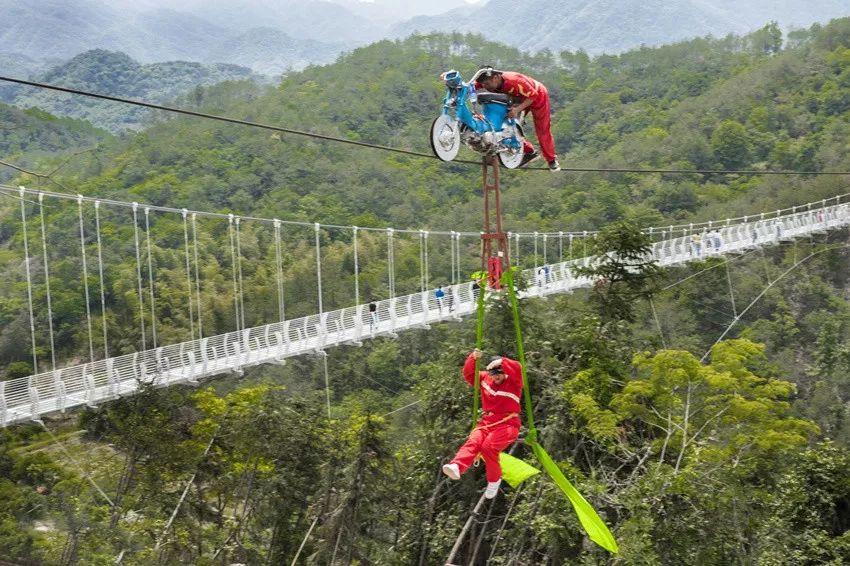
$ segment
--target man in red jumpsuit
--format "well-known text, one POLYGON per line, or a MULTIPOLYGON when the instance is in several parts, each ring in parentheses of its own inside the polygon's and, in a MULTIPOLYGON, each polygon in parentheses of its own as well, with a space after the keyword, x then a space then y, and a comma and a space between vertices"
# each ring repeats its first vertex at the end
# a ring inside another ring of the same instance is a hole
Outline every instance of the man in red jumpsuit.
MULTIPOLYGON (((521 423, 520 418, 520 400, 523 384, 520 364, 516 361, 505 357, 499 357, 493 359, 487 366, 487 370, 480 372, 480 385, 483 416, 450 463, 443 466, 442 470, 450 479, 458 480, 480 454, 484 460, 488 484, 484 496, 490 500, 497 494, 501 481, 502 472, 499 460, 499 453, 509 446, 517 439, 521 423)), ((474 385, 475 371, 475 362, 482 354, 477 348, 468 356, 463 369, 463 377, 470 385, 474 385)))
MULTIPOLYGON (((475 85, 476 89, 483 87, 490 92, 508 94, 523 101, 510 109, 508 117, 515 118, 522 112, 530 108, 533 117, 535 130, 540 146, 541 151, 550 171, 559 171, 560 168, 551 131, 551 112, 548 91, 543 84, 528 76, 514 72, 496 70, 491 67, 485 67, 478 75, 475 85)), ((520 166, 525 166, 539 156, 532 145, 526 140, 524 144, 524 150, 525 154, 520 166)))

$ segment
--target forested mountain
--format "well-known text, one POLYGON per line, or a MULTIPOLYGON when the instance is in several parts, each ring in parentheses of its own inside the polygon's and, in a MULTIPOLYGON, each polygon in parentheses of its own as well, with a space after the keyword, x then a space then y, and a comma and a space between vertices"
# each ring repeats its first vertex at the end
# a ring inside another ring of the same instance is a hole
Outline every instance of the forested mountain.
MULTIPOLYGON (((522 320, 540 440, 562 469, 611 525, 625 564, 840 564, 850 562, 850 373, 847 230, 735 257, 727 263, 714 259, 662 273, 624 291, 620 281, 604 280, 590 291, 522 305, 522 320)), ((0 446, 0 557, 48 564, 153 563, 293 563, 318 564, 442 564, 480 494, 482 475, 476 471, 459 482, 443 482, 438 470, 468 432, 472 399, 458 371, 475 338, 474 322, 467 320, 328 352, 333 419, 327 419, 320 361, 309 357, 213 381, 214 388, 153 390, 53 424, 61 445, 33 425, 2 430, 0 446), (113 502, 102 499, 61 448, 77 456, 113 502)), ((428 35, 356 49, 333 64, 288 74, 273 91, 242 80, 203 89, 191 103, 201 110, 395 147, 428 151, 428 127, 440 108, 439 72, 456 67, 468 77, 481 62, 528 72, 549 86, 553 103, 553 130, 564 167, 850 170, 850 18, 783 36, 775 25, 743 37, 701 39, 598 58, 571 52, 529 54, 472 35, 428 35)), ((480 168, 182 117, 162 120, 137 135, 102 142, 95 162, 69 162, 55 176, 76 192, 193 209, 347 225, 475 229, 481 224, 480 168)), ((505 225, 508 230, 607 230, 586 249, 593 254, 647 243, 634 229, 764 212, 847 193, 842 176, 530 172, 503 174, 505 225)), ((608 564, 616 559, 586 541, 574 514, 552 483, 537 477, 520 490, 503 490, 460 549, 466 564, 608 564)), ((0 233, 0 282, 0 339, 0 362, 9 377, 31 372, 26 342, 26 297, 20 282, 20 223, 8 222, 0 233)), ((231 259, 214 251, 227 232, 210 232, 202 250, 223 271, 211 273, 202 300, 209 334, 232 329, 231 259)), ((292 239, 284 250, 288 317, 314 310, 308 281, 315 262, 303 242, 292 239)), ((326 233, 326 310, 350 303, 354 264, 345 237, 326 233)), ((68 294, 58 319, 60 363, 71 361, 85 345, 79 322, 84 306, 68 294)), ((363 296, 387 297, 386 271, 373 268, 387 248, 364 235, 360 280, 363 296)), ((485 350, 516 356, 509 314, 498 299, 488 309, 485 350)), ((115 298, 128 290, 118 277, 107 291, 119 352, 133 341, 133 316, 115 298)), ((270 308, 271 278, 266 270, 246 263, 245 286, 252 294, 249 321, 270 308)), ((411 243, 397 249, 399 293, 418 288, 418 247, 411 243)), ((175 283, 159 305, 162 332, 177 326, 188 295, 175 283)), ((180 274, 183 251, 154 243, 156 261, 180 274)), ((70 214, 54 208, 45 212, 50 226, 74 228, 70 214)), ((162 217, 154 228, 182 239, 180 222, 162 217)), ((2 218, 20 216, 20 201, 2 199, 2 218)), ((63 160, 49 157, 31 165, 45 172, 63 160)), ((261 247, 245 232, 246 254, 261 247)), ((533 255, 524 249, 523 265, 533 265, 533 255)), ((515 455, 531 459, 520 444, 515 455)), ((127 256, 126 274, 137 267, 127 256)))
MULTIPOLYGON (((209 65, 180 61, 142 65, 123 53, 92 49, 34 78, 39 81, 113 96, 133 98, 156 103, 163 103, 194 91, 201 92, 203 87, 229 80, 257 80, 261 78, 247 68, 229 64, 213 64, 209 65)), ((138 129, 151 118, 152 112, 144 108, 128 108, 124 105, 29 87, 10 85, 0 86, 0 100, 24 108, 35 107, 59 115, 88 120, 94 125, 116 132, 127 129, 138 129)))
POLYGON ((616 53, 646 45, 655 46, 693 37, 710 35, 722 37, 730 33, 745 33, 755 30, 771 20, 776 21, 784 28, 808 26, 813 23, 850 15, 850 7, 842 0, 815 0, 803 3, 790 0, 666 0, 532 0, 520 3, 509 0, 490 0, 471 9, 463 8, 436 16, 418 16, 393 27, 393 37, 404 37, 415 32, 423 33, 432 31, 481 33, 492 39, 527 50, 584 50, 590 53, 616 53))
MULTIPOLYGON (((21 110, 0 103, 0 159, 26 169, 47 156, 54 157, 67 152, 73 153, 93 148, 111 137, 106 131, 95 128, 87 121, 56 117, 40 109, 21 110)), ((16 171, 8 167, 0 167, 0 182, 4 182, 16 176, 16 171)))

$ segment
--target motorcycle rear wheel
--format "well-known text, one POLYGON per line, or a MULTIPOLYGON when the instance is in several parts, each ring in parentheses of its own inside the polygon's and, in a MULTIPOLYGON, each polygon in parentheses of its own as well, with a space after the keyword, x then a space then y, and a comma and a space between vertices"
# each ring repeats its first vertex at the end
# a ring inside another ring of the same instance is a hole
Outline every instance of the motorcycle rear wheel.
POLYGON ((516 169, 521 163, 524 156, 523 150, 521 149, 514 151, 505 151, 498 153, 498 158, 502 166, 509 169, 516 169))
POLYGON ((447 114, 441 114, 432 122, 430 141, 433 152, 440 159, 444 161, 452 161, 457 155, 461 146, 460 124, 457 120, 453 120, 447 114))

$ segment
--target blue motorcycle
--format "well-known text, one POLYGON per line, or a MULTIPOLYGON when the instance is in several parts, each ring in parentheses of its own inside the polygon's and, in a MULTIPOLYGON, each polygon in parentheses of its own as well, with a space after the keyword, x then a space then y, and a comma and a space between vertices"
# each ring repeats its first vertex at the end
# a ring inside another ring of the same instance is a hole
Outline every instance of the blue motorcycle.
POLYGON ((445 84, 447 90, 443 103, 442 113, 433 122, 431 132, 431 146, 436 156, 443 161, 451 161, 457 156, 461 143, 486 156, 497 156, 501 164, 506 168, 513 169, 521 164, 523 157, 523 143, 524 137, 520 120, 506 118, 512 101, 510 95, 484 91, 476 92, 474 85, 483 69, 478 71, 468 83, 463 82, 459 71, 453 70, 442 73, 439 77, 445 84))

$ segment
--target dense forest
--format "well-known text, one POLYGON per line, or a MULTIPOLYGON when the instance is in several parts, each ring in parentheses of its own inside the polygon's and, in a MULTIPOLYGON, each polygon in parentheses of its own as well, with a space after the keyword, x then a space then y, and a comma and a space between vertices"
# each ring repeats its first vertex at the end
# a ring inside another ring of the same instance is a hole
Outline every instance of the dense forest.
MULTIPOLYGON (((848 234, 836 231, 723 261, 716 259, 627 281, 613 280, 581 293, 522 304, 525 347, 541 443, 611 527, 622 552, 615 558, 587 541, 571 508, 550 481, 539 477, 501 495, 479 516, 456 561, 473 564, 842 564, 850 561, 850 495, 848 234), (714 344, 731 323, 729 339, 714 344)), ((321 359, 306 357, 216 380, 199 388, 152 390, 40 426, 24 424, 2 430, 0 448, 0 558, 35 564, 289 564, 435 564, 443 564, 482 489, 483 473, 448 483, 438 471, 468 432, 471 396, 458 371, 474 340, 474 323, 461 321, 328 352, 333 418, 327 418, 321 359)), ((783 36, 773 23, 746 37, 706 38, 614 56, 590 57, 581 52, 527 54, 474 36, 434 35, 377 43, 342 56, 335 64, 290 74, 271 90, 244 80, 199 88, 177 102, 188 108, 378 144, 427 151, 427 130, 439 107, 439 72, 455 67, 468 76, 481 64, 525 71, 548 85, 553 101, 553 130, 564 167, 850 171, 850 18, 783 36)), ((20 141, 9 150, 52 179, 18 174, 14 182, 54 188, 57 182, 79 193, 168 206, 346 225, 476 230, 480 216, 480 169, 461 163, 445 163, 188 118, 157 117, 157 123, 135 135, 116 138, 90 130, 69 153, 29 155, 20 141)), ((613 246, 647 244, 638 228, 759 213, 848 193, 846 176, 531 172, 510 172, 503 178, 505 223, 509 230, 604 230, 586 246, 588 253, 606 253, 613 246)), ((0 364, 9 378, 31 373, 21 272, 19 224, 9 221, 0 230, 0 364)), ((350 304, 353 267, 344 235, 326 233, 329 309, 350 304)), ((59 358, 69 364, 83 347, 79 293, 68 293, 57 326, 59 358)), ((136 346, 132 306, 121 301, 131 283, 111 279, 109 324, 124 352, 136 346)), ((517 355, 506 304, 496 296, 487 307, 486 351, 517 355)), ((232 330, 231 291, 211 274, 203 299, 211 332, 232 330)), ((188 299, 176 284, 160 302, 162 330, 178 340, 185 327, 176 307, 188 299)), ((271 308, 268 271, 259 268, 245 272, 257 321, 271 308)), ((398 249, 400 291, 417 288, 417 249, 413 244, 398 249)), ((291 282, 313 269, 302 244, 291 240, 284 253, 291 282)), ((55 118, 31 111, 14 140, 38 139, 55 118)), ((311 313, 313 288, 291 284, 286 291, 294 315, 311 313)), ((231 266, 216 250, 227 234, 211 228, 203 245, 211 269, 231 266)), ((387 297, 386 281, 367 267, 362 276, 366 296, 387 297)), ((180 265, 181 256, 164 242, 154 253, 162 269, 180 265)), ((72 230, 71 210, 47 210, 50 226, 72 230)), ((20 218, 20 202, 2 199, 1 218, 20 218)), ((367 238, 363 242, 366 266, 382 250, 367 238)), ((176 221, 160 218, 156 230, 182 235, 176 221)), ((71 261, 55 266, 57 283, 76 269, 71 261)), ((127 247, 111 258, 134 269, 127 247)), ((114 222, 117 238, 131 240, 132 229, 114 222)), ((256 234, 244 233, 246 249, 255 249, 256 234)), ((514 455, 531 458, 520 444, 514 455)))

